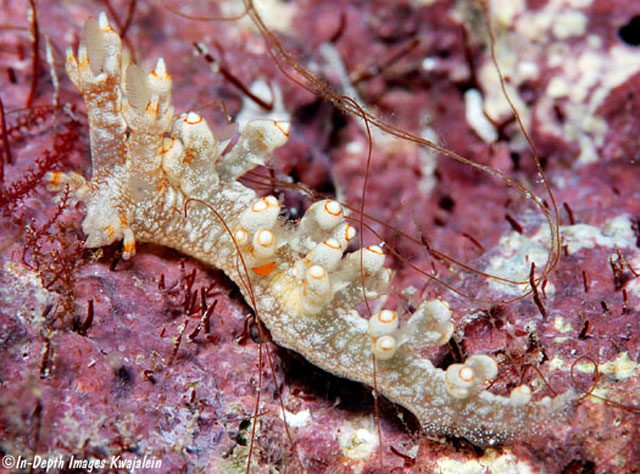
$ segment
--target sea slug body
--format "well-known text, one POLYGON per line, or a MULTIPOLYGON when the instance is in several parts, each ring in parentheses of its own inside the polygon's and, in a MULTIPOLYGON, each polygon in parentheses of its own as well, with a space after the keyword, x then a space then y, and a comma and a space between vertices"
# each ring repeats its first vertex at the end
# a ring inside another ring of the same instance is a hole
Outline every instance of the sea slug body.
POLYGON ((508 398, 484 391, 485 383, 497 376, 497 364, 489 355, 473 354, 465 363, 452 365, 444 372, 416 352, 423 347, 445 345, 453 333, 452 312, 445 302, 433 299, 420 305, 405 324, 398 324, 398 315, 385 309, 366 319, 355 309, 366 298, 373 299, 385 294, 390 280, 382 245, 373 245, 345 254, 350 241, 355 238, 355 229, 345 221, 345 210, 337 201, 325 200, 314 203, 295 226, 280 217, 280 203, 275 196, 259 197, 237 179, 259 164, 266 164, 273 150, 288 140, 288 125, 274 120, 255 120, 246 124, 233 148, 224 153, 203 118, 193 112, 175 116, 171 104, 171 80, 163 60, 158 60, 155 70, 147 74, 136 66, 122 64, 120 39, 102 13, 98 20, 88 19, 77 55, 68 50, 66 67, 69 78, 83 95, 88 112, 93 170, 90 182, 77 174, 49 173, 49 188, 55 192, 68 185, 77 199, 86 205, 87 213, 83 225, 87 247, 95 248, 123 239, 125 260, 135 255, 135 242, 150 242, 170 247, 224 271, 239 287, 277 343, 299 353, 314 364, 330 373, 373 386, 373 362, 377 365, 376 386, 379 393, 410 410, 428 433, 462 436, 479 445, 499 443, 542 431, 551 419, 569 414, 578 398, 574 391, 533 402, 529 386, 517 386, 508 398))

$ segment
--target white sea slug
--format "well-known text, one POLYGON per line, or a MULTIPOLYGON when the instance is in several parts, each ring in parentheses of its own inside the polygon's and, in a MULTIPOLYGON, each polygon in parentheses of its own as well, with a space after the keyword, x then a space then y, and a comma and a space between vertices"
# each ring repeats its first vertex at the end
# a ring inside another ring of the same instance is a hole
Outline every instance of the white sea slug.
POLYGON ((540 431, 553 419, 570 412, 578 397, 572 390, 552 399, 532 401, 529 387, 517 387, 508 398, 487 392, 484 383, 497 375, 496 363, 488 355, 473 355, 465 362, 440 371, 417 352, 423 347, 444 345, 453 333, 450 308, 441 300, 423 302, 403 326, 394 312, 383 309, 369 322, 354 309, 366 297, 375 299, 387 291, 389 276, 382 245, 373 245, 343 256, 356 230, 345 221, 344 209, 337 201, 327 200, 314 203, 295 227, 281 221, 279 201, 273 196, 260 198, 236 179, 269 158, 273 150, 288 141, 288 125, 274 120, 257 120, 247 123, 233 149, 222 155, 215 137, 202 117, 192 112, 175 117, 170 102, 172 82, 162 58, 148 75, 136 66, 122 65, 121 41, 102 13, 97 21, 89 18, 77 56, 67 51, 66 73, 85 99, 90 129, 92 176, 89 182, 77 174, 49 173, 48 178, 52 191, 69 184, 76 198, 86 205, 87 213, 83 223, 87 247, 98 247, 123 239, 125 259, 134 256, 136 240, 166 245, 224 271, 237 285, 279 344, 295 351, 328 372, 373 386, 373 360, 377 361, 377 389, 382 395, 412 411, 427 432, 464 437, 481 446, 540 431))

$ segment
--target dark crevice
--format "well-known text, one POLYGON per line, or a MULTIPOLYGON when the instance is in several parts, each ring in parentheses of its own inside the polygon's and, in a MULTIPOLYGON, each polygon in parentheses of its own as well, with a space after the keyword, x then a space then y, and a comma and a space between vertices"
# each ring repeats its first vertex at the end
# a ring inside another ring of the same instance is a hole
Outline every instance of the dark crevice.
POLYGON ((624 25, 618 30, 618 34, 621 40, 625 43, 630 46, 640 46, 640 15, 632 17, 629 22, 624 25))

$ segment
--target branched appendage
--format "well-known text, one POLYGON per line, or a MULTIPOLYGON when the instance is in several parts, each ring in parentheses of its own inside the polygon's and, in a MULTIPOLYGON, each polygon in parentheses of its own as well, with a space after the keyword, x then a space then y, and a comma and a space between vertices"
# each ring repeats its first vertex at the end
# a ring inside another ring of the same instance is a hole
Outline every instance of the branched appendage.
POLYGON ((481 446, 540 432, 552 420, 570 412, 578 396, 573 392, 533 402, 528 386, 516 387, 509 397, 495 395, 482 388, 497 375, 497 365, 489 355, 473 355, 465 362, 440 371, 417 352, 421 348, 446 344, 453 331, 450 309, 444 301, 434 300, 421 304, 405 325, 399 326, 397 313, 385 309, 365 320, 355 308, 365 297, 375 299, 387 291, 390 273, 386 267, 382 243, 343 255, 357 231, 345 221, 345 210, 337 201, 325 200, 314 203, 295 227, 281 219, 280 202, 273 196, 258 198, 254 191, 240 184, 236 178, 267 160, 273 150, 287 142, 288 125, 271 120, 254 121, 245 126, 236 145, 224 156, 205 120, 193 112, 174 117, 170 104, 171 80, 161 59, 149 75, 136 66, 122 65, 120 40, 103 13, 98 20, 88 19, 77 57, 68 52, 67 73, 84 97, 89 115, 93 174, 89 182, 77 174, 52 173, 48 177, 52 190, 68 183, 77 198, 88 206, 83 226, 89 248, 124 240, 124 259, 133 256, 137 240, 169 246, 223 270, 236 283, 278 343, 297 352, 328 372, 373 386, 372 353, 377 363, 377 388, 380 393, 414 413, 428 433, 462 436, 481 446))

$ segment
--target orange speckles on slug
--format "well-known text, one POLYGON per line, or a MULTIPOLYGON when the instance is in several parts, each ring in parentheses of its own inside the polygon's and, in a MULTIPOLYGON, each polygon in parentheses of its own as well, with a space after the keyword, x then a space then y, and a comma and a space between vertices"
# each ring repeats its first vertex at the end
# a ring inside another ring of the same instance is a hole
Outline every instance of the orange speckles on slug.
POLYGON ((269 206, 268 205, 264 199, 260 199, 252 205, 251 210, 252 212, 259 213, 263 212, 267 210, 269 206))
POLYGON ((378 346, 381 350, 387 352, 387 351, 391 351, 395 349, 395 344, 392 338, 388 336, 384 336, 379 339, 378 346))
POLYGON ((279 201, 275 197, 271 196, 261 198, 253 203, 251 207, 251 212, 258 214, 259 213, 263 213, 271 209, 275 208, 279 209, 280 205, 279 201))
POLYGON ((125 254, 133 254, 135 251, 135 241, 131 242, 126 242, 126 240, 123 244, 123 249, 125 254))
POLYGON ((354 227, 349 224, 347 224, 345 228, 345 234, 344 236, 347 243, 351 241, 355 236, 356 235, 356 231, 354 227))
POLYGON ((371 317, 368 322, 369 328, 369 333, 374 343, 382 336, 391 335, 398 329, 399 321, 396 313, 390 310, 384 309, 371 317))
POLYGON ((256 144, 263 150, 268 151, 269 147, 266 141, 266 137, 264 133, 260 130, 256 130, 255 132, 257 139, 256 144))
POLYGON ((274 120, 274 125, 282 132, 284 136, 288 138, 289 136, 289 131, 283 128, 278 121, 274 120))
POLYGON ((377 314, 376 316, 381 323, 383 323, 387 324, 391 323, 397 319, 397 316, 395 312, 390 310, 383 310, 378 313, 377 314))
POLYGON ((384 335, 376 340, 373 346, 373 352, 377 360, 388 360, 392 358, 395 354, 397 350, 397 343, 394 337, 388 335, 384 335))
POLYGON ((105 227, 105 232, 108 238, 111 239, 115 233, 115 229, 111 225, 107 225, 109 226, 105 227))
POLYGON ((276 197, 270 195, 263 198, 262 198, 270 207, 275 208, 280 208, 280 203, 276 197))
POLYGON ((175 138, 171 137, 167 138, 169 139, 164 140, 163 147, 161 151, 161 154, 165 154, 169 152, 174 146, 175 142, 175 138))
POLYGON ((203 118, 198 114, 193 112, 189 112, 184 119, 183 118, 185 124, 191 125, 195 125, 203 121, 203 118))
POLYGON ((253 272, 260 276, 266 276, 270 274, 275 268, 276 267, 276 263, 277 262, 274 261, 254 267, 252 269, 253 272))
POLYGON ((371 245, 373 246, 366 247, 365 249, 370 252, 376 254, 374 255, 383 256, 384 254, 384 252, 381 247, 376 245, 371 245))
POLYGON ((149 101, 146 106, 145 110, 147 111, 145 112, 150 112, 157 115, 159 110, 159 102, 157 101, 149 101))
MULTIPOLYGON (((114 29, 113 29, 109 23, 105 23, 101 22, 101 18, 98 18, 98 23, 99 31, 103 34, 117 34, 114 29)), ((90 19, 95 21, 94 17, 90 17, 90 19)))
POLYGON ((341 205, 337 202, 335 201, 329 200, 324 203, 324 210, 329 214, 335 217, 339 216, 343 213, 343 209, 341 205))
POLYGON ((308 273, 310 279, 317 280, 321 280, 327 277, 327 273, 326 271, 322 266, 318 265, 314 265, 309 268, 308 273))
POLYGON ((341 248, 338 242, 334 239, 329 239, 322 242, 323 245, 333 250, 340 250, 341 248))
POLYGON ((63 175, 61 172, 51 172, 49 175, 49 182, 52 184, 57 184, 61 182, 63 175))
POLYGON ((290 286, 281 294, 285 295, 282 298, 282 305, 286 310, 288 312, 293 315, 300 315, 302 311, 302 307, 301 294, 299 288, 290 286))
POLYGON ((248 240, 248 233, 243 229, 238 229, 234 231, 233 235, 234 241, 235 241, 237 245, 241 246, 246 244, 248 240))
POLYGON ((462 381, 466 383, 471 383, 473 382, 475 378, 473 370, 469 367, 467 366, 463 366, 459 369, 458 374, 458 378, 462 381))
POLYGON ((275 241, 275 237, 272 231, 267 229, 259 231, 256 235, 256 243, 260 246, 265 247, 269 247, 273 245, 275 241))

